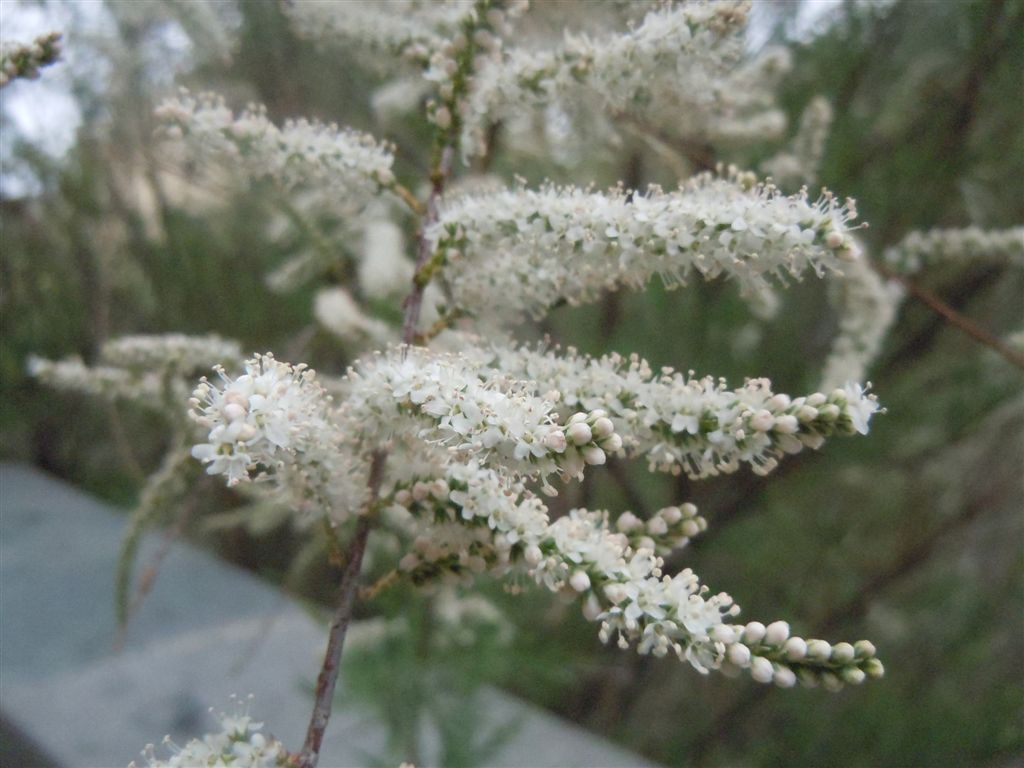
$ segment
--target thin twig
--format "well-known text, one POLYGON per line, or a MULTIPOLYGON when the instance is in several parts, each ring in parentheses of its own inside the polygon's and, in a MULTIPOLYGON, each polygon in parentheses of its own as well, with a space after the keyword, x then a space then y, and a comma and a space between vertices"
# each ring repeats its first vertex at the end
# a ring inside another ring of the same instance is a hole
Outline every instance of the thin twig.
POLYGON ((401 184, 396 182, 388 188, 404 202, 416 216, 422 217, 425 213, 424 206, 408 188, 401 184))
POLYGON ((328 644, 323 663, 317 682, 314 707, 303 748, 296 760, 299 768, 316 768, 324 733, 330 718, 336 684, 344 642, 352 615, 362 563, 372 522, 371 511, 379 494, 386 457, 384 452, 379 451, 373 454, 368 482, 369 498, 366 510, 358 518, 355 532, 346 554, 346 566, 342 577, 339 601, 330 627, 328 644))
POLYGON ((988 331, 954 309, 936 295, 883 265, 875 266, 884 277, 898 281, 913 297, 927 306, 952 325, 956 327, 980 343, 992 349, 1013 365, 1024 370, 1024 353, 1015 350, 988 331))
MULTIPOLYGON (((431 191, 417 237, 417 254, 415 267, 417 278, 432 256, 431 242, 426 235, 426 230, 438 219, 438 206, 451 170, 454 157, 454 148, 450 145, 446 145, 441 150, 437 168, 431 173, 431 191)), ((410 345, 416 340, 416 326, 419 320, 423 296, 427 281, 421 279, 414 279, 414 287, 404 303, 403 342, 410 345)))
POLYGON ((370 586, 361 588, 359 595, 360 600, 367 601, 371 600, 401 580, 401 573, 397 569, 393 569, 383 576, 370 586))

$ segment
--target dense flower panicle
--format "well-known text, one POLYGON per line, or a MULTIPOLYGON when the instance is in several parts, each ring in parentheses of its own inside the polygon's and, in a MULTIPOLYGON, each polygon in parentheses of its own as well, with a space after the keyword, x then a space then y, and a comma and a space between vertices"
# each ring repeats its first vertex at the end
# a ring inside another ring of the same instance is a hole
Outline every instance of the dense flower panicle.
POLYGON ((267 479, 288 493, 287 500, 297 507, 310 506, 320 512, 330 509, 336 499, 345 499, 357 509, 364 495, 364 484, 354 477, 360 468, 344 445, 346 437, 340 430, 334 417, 331 399, 315 379, 315 374, 304 365, 292 366, 265 354, 247 361, 243 375, 231 379, 223 369, 219 369, 220 386, 202 378, 190 401, 192 417, 203 428, 209 430, 207 441, 193 446, 192 455, 207 465, 208 474, 225 474, 229 485, 253 479, 267 479))
POLYGON ((762 289, 771 277, 798 277, 810 269, 821 275, 857 257, 856 245, 846 224, 857 215, 850 201, 843 205, 828 194, 812 203, 804 193, 786 197, 769 185, 755 184, 746 175, 733 173, 729 179, 703 173, 675 192, 665 193, 654 187, 642 196, 618 188, 607 193, 549 186, 536 191, 523 188, 450 201, 443 206, 438 223, 427 230, 457 308, 497 321, 527 313, 539 317, 561 299, 575 305, 595 300, 606 290, 624 286, 640 288, 657 274, 670 286, 682 284, 694 272, 708 280, 723 275, 736 279, 745 293, 762 289))
POLYGON ((755 621, 745 627, 728 621, 740 611, 728 594, 711 595, 689 568, 671 577, 662 573, 663 563, 655 549, 668 533, 666 529, 682 520, 701 521, 692 505, 665 508, 644 523, 629 513, 622 514, 612 530, 607 512, 578 509, 551 523, 542 501, 516 484, 475 464, 443 480, 421 481, 396 493, 386 518, 406 526, 414 537, 412 550, 399 566, 416 584, 449 577, 464 581, 486 571, 503 576, 523 569, 548 589, 580 594, 586 618, 601 622, 600 636, 606 642, 616 635, 621 648, 635 644, 639 653, 663 656, 671 651, 700 671, 747 669, 755 680, 788 687, 798 682, 835 688, 883 674, 870 643, 830 645, 824 641, 790 638, 788 624, 776 621, 766 629, 755 621))
POLYGON ((811 184, 816 181, 833 117, 833 111, 828 101, 822 97, 815 97, 803 111, 798 129, 788 147, 763 163, 761 167, 764 172, 770 175, 775 182, 785 187, 811 184))
POLYGON ((61 54, 61 33, 51 32, 38 37, 31 43, 26 44, 8 40, 0 41, 0 89, 17 78, 33 79, 38 77, 40 68, 57 62, 61 54))
POLYGON ((477 69, 467 103, 462 141, 464 155, 480 154, 486 150, 485 134, 488 123, 502 120, 527 108, 556 103, 578 94, 582 90, 611 110, 622 111, 653 101, 652 84, 660 81, 671 82, 680 93, 689 85, 700 82, 698 93, 706 92, 707 86, 739 52, 739 38, 731 34, 742 27, 748 4, 743 2, 715 2, 670 6, 650 12, 637 27, 621 34, 592 39, 585 35, 566 35, 562 46, 551 50, 513 49, 504 54, 498 53, 477 69))
POLYGON ((830 285, 831 298, 838 314, 839 330, 825 364, 820 387, 827 391, 851 381, 861 381, 865 379, 869 367, 880 351, 883 341, 894 322, 903 297, 903 290, 897 282, 884 280, 865 258, 847 265, 844 270, 844 279, 830 285))
POLYGON ((606 453, 620 450, 621 441, 603 412, 575 413, 563 424, 554 418, 554 400, 536 396, 528 382, 521 382, 501 371, 473 365, 463 356, 431 353, 419 348, 402 347, 387 354, 376 355, 357 364, 349 371, 350 394, 340 407, 340 418, 348 423, 354 436, 373 442, 410 428, 419 439, 442 444, 456 457, 478 457, 484 462, 521 476, 544 477, 554 471, 569 477, 580 476, 586 464, 604 464, 606 453))
POLYGON ((819 392, 795 398, 773 391, 767 379, 752 379, 736 390, 711 377, 698 378, 668 369, 655 373, 645 361, 634 355, 627 359, 615 354, 599 358, 580 356, 571 348, 560 354, 527 348, 496 347, 483 354, 496 369, 560 392, 563 407, 606 410, 621 437, 627 456, 645 455, 652 469, 699 478, 733 472, 748 463, 758 475, 770 472, 784 455, 798 453, 806 447, 818 448, 832 435, 866 434, 872 414, 878 410, 876 398, 854 383, 826 394, 819 392))
MULTIPOLYGON (((149 744, 143 752, 148 768, 215 768, 223 766, 234 768, 282 768, 291 764, 289 753, 281 742, 260 732, 264 724, 253 721, 248 712, 252 696, 243 704, 236 701, 236 713, 220 713, 219 718, 221 729, 219 733, 205 735, 202 739, 192 739, 182 748, 165 736, 163 744, 172 754, 166 759, 157 758, 155 745, 149 744)), ((134 762, 128 768, 138 768, 134 762)))
POLYGON ((461 28, 466 20, 476 12, 476 0, 348 0, 344 2, 323 2, 319 0, 297 0, 284 8, 296 33, 303 37, 325 43, 359 45, 400 56, 414 62, 426 64, 431 52, 442 48, 461 28))
POLYGON ((1017 267, 1024 267, 1024 226, 998 230, 987 230, 974 226, 958 229, 935 229, 924 232, 916 231, 909 234, 897 245, 887 249, 884 254, 885 261, 894 269, 904 273, 913 273, 925 266, 947 262, 960 262, 979 261, 1008 263, 1017 267))
POLYGON ((30 375, 51 387, 98 396, 111 400, 131 401, 151 408, 162 409, 166 407, 164 386, 161 376, 156 372, 148 371, 144 373, 114 366, 105 365, 89 366, 79 357, 72 357, 59 361, 48 360, 37 356, 29 356, 26 367, 30 375))
POLYGON ((254 106, 235 116, 221 97, 213 94, 201 94, 194 97, 184 90, 177 97, 165 100, 155 112, 164 125, 164 133, 168 138, 183 142, 188 149, 202 157, 232 162, 235 168, 254 178, 271 177, 290 190, 311 186, 327 189, 341 201, 367 201, 376 193, 394 184, 392 149, 367 134, 301 119, 287 122, 280 129, 269 120, 263 107, 254 106))
POLYGON ((191 387, 190 377, 216 364, 238 366, 242 357, 238 343, 215 336, 189 336, 181 334, 143 335, 119 337, 105 342, 100 349, 99 364, 89 366, 80 357, 70 357, 61 361, 52 361, 31 355, 27 365, 29 373, 49 386, 117 400, 130 401, 147 408, 160 410, 173 406, 191 387))
POLYGON ((193 373, 219 365, 235 368, 242 363, 243 357, 240 345, 236 342, 216 335, 192 336, 180 334, 122 336, 105 342, 101 348, 100 358, 108 364, 129 369, 156 370, 169 368, 183 374, 193 373))

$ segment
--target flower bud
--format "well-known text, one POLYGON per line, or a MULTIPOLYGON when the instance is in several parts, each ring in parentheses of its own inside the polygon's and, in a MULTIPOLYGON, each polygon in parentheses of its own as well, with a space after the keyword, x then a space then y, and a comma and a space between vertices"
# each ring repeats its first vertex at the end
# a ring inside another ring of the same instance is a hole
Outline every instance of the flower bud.
POLYGON ((840 673, 842 680, 847 683, 857 685, 863 683, 866 678, 865 672, 856 667, 848 667, 843 669, 840 673))
POLYGON ((589 445, 582 449, 582 453, 585 463, 591 465, 603 465, 606 461, 606 455, 604 451, 595 445, 589 445))
POLYGON ((739 667, 745 667, 749 665, 751 657, 751 653, 748 647, 741 643, 735 643, 727 647, 727 657, 729 661, 739 667))
POLYGON ((756 645, 764 638, 766 631, 766 627, 760 622, 754 621, 747 624, 743 633, 743 641, 749 645, 756 645))
POLYGON ((847 642, 840 642, 833 646, 831 654, 831 659, 837 663, 842 664, 848 664, 853 661, 855 654, 853 646, 847 642))
POLYGON ((628 533, 641 525, 641 521, 631 512, 626 511, 620 515, 616 522, 616 528, 621 532, 628 533))
POLYGON ((781 621, 777 621, 767 625, 764 641, 767 645, 780 646, 786 641, 789 636, 790 630, 788 623, 781 621))
POLYGON ((766 658, 757 656, 752 659, 750 666, 751 677, 756 681, 762 683, 767 683, 771 682, 774 676, 774 671, 771 662, 766 658))
POLYGON ((774 669, 773 681, 776 686, 783 688, 791 688, 797 683, 796 675, 789 667, 779 666, 774 669))
POLYGON ((577 570, 571 575, 569 582, 571 587, 578 592, 583 592, 589 589, 591 585, 590 579, 587 573, 582 570, 577 570))
POLYGON ((627 594, 624 585, 617 583, 610 583, 604 586, 604 592, 609 601, 617 605, 627 598, 627 594))
POLYGON ((561 430, 555 429, 548 433, 545 438, 545 446, 550 450, 556 453, 563 453, 567 446, 567 440, 565 435, 561 430))
POLYGON ((659 515, 667 524, 672 525, 678 522, 683 518, 683 514, 679 507, 672 506, 666 507, 659 511, 659 515))
POLYGON ((668 524, 662 516, 655 516, 648 521, 646 527, 649 534, 653 536, 662 536, 668 532, 668 524))
POLYGON ((806 642, 801 637, 792 637, 786 641, 783 647, 783 651, 787 659, 791 661, 800 661, 806 656, 807 650, 806 642))
POLYGON ((614 433, 614 426, 610 419, 603 416, 596 419, 591 427, 595 438, 599 439, 610 436, 614 433))
POLYGON ((568 438, 575 446, 582 446, 591 443, 593 437, 591 428, 585 423, 581 422, 571 423, 566 432, 568 438))
POLYGON ((807 658, 817 661, 826 661, 830 658, 832 649, 830 644, 823 640, 813 639, 807 641, 807 658))

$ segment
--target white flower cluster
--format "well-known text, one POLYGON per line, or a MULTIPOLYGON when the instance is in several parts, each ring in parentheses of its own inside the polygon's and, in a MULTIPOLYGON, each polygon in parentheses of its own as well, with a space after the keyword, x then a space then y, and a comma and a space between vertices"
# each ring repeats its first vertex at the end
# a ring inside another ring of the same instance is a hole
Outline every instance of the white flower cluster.
POLYGON ((61 33, 53 32, 38 37, 31 43, 26 44, 8 40, 0 41, 0 89, 17 78, 36 79, 39 75, 39 68, 55 63, 59 59, 61 52, 61 33))
POLYGON ((490 364, 522 379, 536 381, 559 392, 564 407, 607 410, 628 456, 645 455, 652 469, 699 478, 733 472, 746 463, 759 475, 772 471, 784 455, 798 453, 806 447, 817 449, 832 435, 866 434, 872 414, 878 410, 877 399, 852 382, 827 394, 820 392, 798 397, 773 392, 768 379, 750 379, 741 388, 731 389, 724 380, 683 374, 668 368, 655 373, 646 361, 633 354, 627 360, 615 353, 598 359, 579 355, 571 347, 562 354, 522 348, 494 347, 490 364))
POLYGON ((361 510, 366 488, 360 482, 373 452, 388 439, 406 442, 412 461, 427 462, 429 466, 475 460, 512 477, 545 480, 553 472, 568 478, 580 476, 586 465, 602 464, 623 445, 610 420, 599 411, 576 414, 562 424, 553 415, 554 403, 531 394, 528 383, 519 382, 498 371, 472 366, 459 356, 437 355, 418 349, 401 348, 387 354, 377 354, 353 367, 340 387, 347 397, 337 409, 308 368, 279 362, 267 354, 248 361, 245 375, 232 379, 220 368, 220 387, 203 378, 190 400, 194 419, 209 432, 207 441, 195 446, 192 454, 206 465, 209 474, 224 474, 231 485, 250 479, 270 481, 296 509, 318 508, 342 519, 361 510))
POLYGON ((972 226, 960 229, 936 229, 925 232, 916 231, 909 234, 898 244, 886 250, 884 257, 889 266, 902 273, 909 274, 916 272, 925 266, 949 262, 981 261, 1012 264, 1017 267, 1024 267, 1024 226, 998 230, 987 230, 972 226))
MULTIPOLYGON (((281 742, 260 732, 264 724, 253 721, 249 714, 250 696, 244 706, 236 701, 236 712, 232 714, 222 713, 218 717, 222 730, 214 734, 207 734, 201 739, 192 739, 183 747, 176 745, 169 736, 164 738, 164 744, 172 754, 166 759, 157 758, 155 746, 149 743, 143 752, 148 768, 216 768, 229 766, 233 768, 283 768, 292 764, 291 757, 281 742)), ((138 768, 133 761, 128 768, 138 768)))
POLYGON ((677 506, 669 506, 656 511, 648 520, 642 520, 629 511, 619 515, 615 522, 615 527, 618 532, 624 534, 634 550, 650 550, 659 555, 665 555, 687 546, 690 540, 706 530, 708 525, 705 518, 697 514, 697 507, 690 502, 677 506))
POLYGON ((149 370, 168 368, 181 373, 192 373, 207 369, 218 364, 234 367, 240 364, 243 358, 240 345, 232 340, 227 340, 216 335, 192 336, 181 334, 163 334, 159 335, 133 335, 119 337, 104 343, 101 348, 100 358, 108 364, 125 368, 149 370))
POLYGON ((28 372, 49 386, 103 397, 108 399, 131 401, 148 408, 160 410, 171 406, 167 399, 179 397, 186 381, 197 372, 218 364, 234 366, 240 363, 242 356, 238 343, 213 335, 200 337, 177 334, 120 337, 106 342, 101 347, 98 364, 90 366, 77 356, 54 362, 33 355, 28 360, 28 372))
POLYGON ((876 357, 889 330, 894 322, 903 297, 903 289, 897 282, 884 280, 865 258, 844 267, 844 279, 833 283, 830 287, 833 302, 838 314, 839 329, 825 364, 820 386, 825 390, 844 385, 847 381, 864 381, 869 366, 876 357))
POLYGON ((679 93, 700 82, 699 94, 707 94, 707 87, 723 69, 722 64, 737 54, 738 37, 730 34, 742 27, 748 6, 746 2, 714 2, 670 6, 650 12, 636 28, 622 34, 593 39, 585 35, 566 36, 562 46, 553 50, 513 49, 503 54, 498 52, 477 69, 467 102, 462 141, 464 155, 480 154, 486 151, 485 133, 488 123, 500 120, 529 108, 559 102, 584 90, 611 110, 622 111, 653 101, 652 86, 659 82, 673 83, 679 93))
POLYGON ((348 372, 349 395, 340 408, 340 418, 350 423, 346 430, 370 443, 391 435, 409 433, 419 440, 442 446, 458 461, 476 458, 486 465, 518 477, 544 477, 555 472, 567 477, 580 477, 585 465, 604 464, 607 452, 617 452, 623 445, 610 420, 599 410, 575 413, 564 424, 556 420, 554 399, 535 396, 531 382, 521 382, 501 370, 475 366, 464 356, 430 353, 423 349, 403 347, 388 354, 377 354, 357 364, 348 372))
POLYGON ((648 114, 655 124, 674 133, 674 115, 693 113, 685 134, 720 144, 736 146, 778 139, 788 126, 785 113, 778 107, 776 93, 778 86, 792 69, 792 58, 788 48, 772 47, 763 51, 756 57, 722 74, 708 85, 692 79, 685 88, 667 83, 659 92, 648 114), (702 102, 694 98, 693 92, 701 93, 701 85, 706 91, 702 102))
POLYGON ((475 13, 476 0, 347 0, 343 2, 324 2, 320 0, 297 0, 288 4, 285 10, 296 33, 305 38, 327 43, 354 44, 400 56, 420 64, 427 64, 431 52, 441 49, 462 27, 466 20, 475 13))
POLYGON ((635 644, 639 653, 665 656, 670 650, 700 671, 748 669, 753 679, 788 687, 798 682, 835 688, 883 673, 870 642, 830 644, 824 641, 790 638, 788 625, 778 621, 766 627, 756 621, 744 626, 726 623, 740 611, 728 594, 711 595, 689 568, 671 577, 666 575, 655 547, 665 546, 671 525, 691 533, 702 527, 693 505, 663 509, 644 524, 630 513, 623 513, 612 532, 607 513, 576 509, 552 523, 542 502, 522 487, 474 464, 444 481, 420 482, 396 492, 386 518, 415 532, 413 548, 400 565, 416 584, 447 577, 464 578, 487 571, 505 575, 524 569, 548 589, 580 594, 587 619, 601 622, 600 636, 606 642, 616 635, 621 648, 635 644))
POLYGON ((253 105, 235 117, 221 97, 213 94, 201 94, 195 97, 183 89, 178 97, 165 100, 156 110, 157 117, 164 123, 164 135, 171 139, 183 142, 186 148, 200 157, 228 161, 252 178, 271 177, 291 191, 310 185, 331 192, 338 201, 365 201, 378 192, 395 184, 392 149, 367 134, 301 119, 287 122, 280 129, 269 120, 263 107, 253 105))
POLYGON ((276 360, 266 353, 248 361, 243 375, 231 379, 222 368, 216 369, 223 383, 219 387, 204 377, 194 391, 190 403, 192 417, 208 434, 207 441, 193 446, 192 455, 207 465, 208 474, 224 474, 230 486, 249 479, 270 480, 296 509, 330 510, 336 499, 348 499, 350 504, 359 505, 365 492, 364 486, 350 475, 361 468, 351 465, 351 452, 344 447, 345 439, 334 416, 332 400, 316 380, 315 373, 303 365, 293 366, 276 360))
POLYGON ((747 175, 734 173, 728 179, 702 173, 673 193, 651 187, 645 195, 614 189, 607 193, 549 186, 536 191, 523 188, 448 201, 443 205, 438 222, 425 233, 435 247, 435 260, 442 264, 455 307, 497 321, 520 316, 524 311, 538 318, 560 299, 576 305, 597 299, 606 290, 624 286, 641 288, 656 274, 669 286, 681 285, 694 271, 707 280, 723 275, 736 279, 745 293, 762 289, 771 277, 798 277, 810 269, 821 275, 857 257, 856 245, 846 224, 857 215, 851 201, 842 204, 827 194, 812 203, 804 193, 786 197, 770 185, 754 183, 747 175))
POLYGON ((833 118, 833 111, 828 101, 822 97, 816 97, 810 101, 803 113, 796 133, 787 148, 763 163, 761 167, 777 183, 786 187, 810 184, 816 180, 833 118))

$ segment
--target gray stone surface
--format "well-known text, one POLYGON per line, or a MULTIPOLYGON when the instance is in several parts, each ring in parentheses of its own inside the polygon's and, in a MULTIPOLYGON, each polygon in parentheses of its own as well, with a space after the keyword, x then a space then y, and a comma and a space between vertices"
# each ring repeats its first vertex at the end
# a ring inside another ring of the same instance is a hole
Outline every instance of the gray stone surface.
MULTIPOLYGON (((312 683, 322 657, 326 629, 267 585, 186 545, 177 544, 162 567, 157 583, 137 616, 124 651, 113 651, 112 573, 125 519, 89 497, 33 468, 0 463, 0 714, 64 767, 126 766, 147 742, 158 742, 166 732, 179 741, 213 728, 206 709, 226 707, 228 694, 256 694, 255 714, 267 723, 267 729, 295 749, 301 743, 311 704, 312 683)), ((521 729, 489 764, 499 766, 638 766, 647 762, 546 713, 497 691, 485 691, 480 700, 490 722, 518 720, 521 729)), ((350 708, 335 708, 320 761, 323 768, 366 765, 368 756, 382 753, 386 735, 382 725, 350 708)), ((23 766, 9 745, 0 745, 0 764, 23 766)), ((427 754, 434 738, 426 734, 427 754)))

